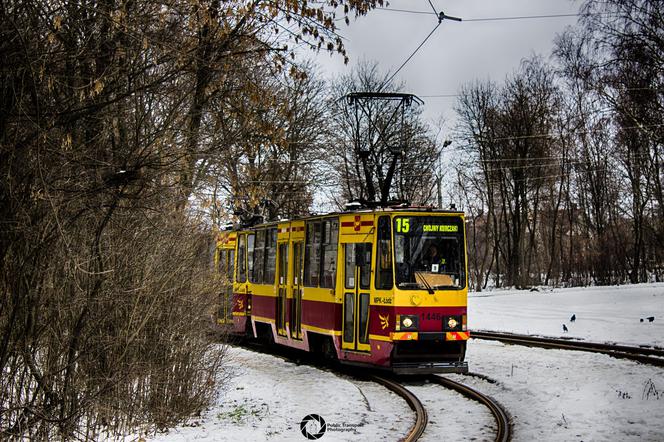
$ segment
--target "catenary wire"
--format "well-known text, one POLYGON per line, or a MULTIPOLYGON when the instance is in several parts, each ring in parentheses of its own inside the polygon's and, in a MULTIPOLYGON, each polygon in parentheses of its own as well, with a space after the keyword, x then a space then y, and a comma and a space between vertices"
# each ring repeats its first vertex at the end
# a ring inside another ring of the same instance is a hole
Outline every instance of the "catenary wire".
POLYGON ((413 52, 402 64, 389 78, 386 82, 388 84, 413 57, 426 42, 433 34, 438 28, 441 24, 439 22, 434 28, 413 52))
MULTIPOLYGON (((498 21, 521 20, 552 18, 563 18, 584 16, 586 14, 576 13, 563 13, 559 14, 544 14, 534 15, 514 16, 492 17, 465 18, 461 21, 468 22, 475 22, 498 21)), ((374 9, 380 11, 403 13, 421 15, 431 15, 431 13, 426 11, 383 7, 374 9)), ((595 13, 594 15, 614 15, 610 13, 595 13)))

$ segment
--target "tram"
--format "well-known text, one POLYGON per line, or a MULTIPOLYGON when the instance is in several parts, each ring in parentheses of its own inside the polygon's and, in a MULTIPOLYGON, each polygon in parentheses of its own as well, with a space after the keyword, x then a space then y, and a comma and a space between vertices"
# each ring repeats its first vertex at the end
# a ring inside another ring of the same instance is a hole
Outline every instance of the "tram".
POLYGON ((464 217, 462 212, 409 207, 360 210, 258 225, 242 230, 222 231, 217 238, 216 257, 219 272, 225 274, 229 282, 221 295, 217 321, 232 333, 324 355, 342 363, 383 368, 401 374, 467 372, 468 366, 464 359, 469 334, 467 328, 467 267, 464 217))

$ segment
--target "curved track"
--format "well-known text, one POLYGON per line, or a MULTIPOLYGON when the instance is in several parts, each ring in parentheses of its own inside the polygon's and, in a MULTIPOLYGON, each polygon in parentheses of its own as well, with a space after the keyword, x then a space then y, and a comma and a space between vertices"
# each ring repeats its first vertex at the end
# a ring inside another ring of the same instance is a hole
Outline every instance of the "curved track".
MULTIPOLYGON (((488 407, 495 419, 497 425, 496 442, 510 441, 511 435, 508 415, 497 403, 487 396, 463 384, 435 375, 427 375, 426 377, 429 381, 454 390, 467 397, 488 407)), ((384 386, 404 399, 415 413, 416 417, 415 422, 406 436, 398 440, 406 442, 413 442, 418 440, 424 432, 428 423, 428 414, 421 401, 413 393, 400 383, 392 379, 376 375, 370 375, 369 379, 384 386)), ((262 345, 248 345, 244 344, 245 348, 264 353, 275 355, 274 350, 262 345)), ((366 379, 367 373, 354 373, 346 368, 343 372, 347 375, 366 379)), ((294 356, 283 352, 277 356, 286 359, 295 360, 294 356)))
POLYGON ((427 412, 419 399, 411 392, 402 385, 392 380, 377 376, 372 376, 371 379, 383 385, 403 398, 416 413, 416 419, 415 423, 403 441, 410 442, 418 440, 426 428, 428 421, 428 417, 427 412))
POLYGON ((467 397, 483 404, 488 407, 495 419, 497 428, 495 441, 499 442, 506 442, 511 440, 511 430, 509 417, 502 407, 489 397, 465 385, 440 376, 433 375, 429 379, 433 382, 454 390, 467 397))
MULTIPOLYGON (((510 421, 506 412, 494 401, 489 397, 465 385, 437 375, 428 376, 429 381, 453 390, 472 400, 476 401, 486 406, 491 412, 495 419, 497 428, 495 441, 499 442, 508 442, 511 438, 510 421)), ((428 421, 428 415, 426 410, 419 399, 411 392, 401 384, 392 380, 378 376, 372 376, 371 379, 383 385, 403 398, 416 413, 416 422, 403 440, 407 442, 415 441, 419 439, 425 431, 428 421)))
POLYGON ((535 337, 508 333, 485 331, 471 331, 471 337, 475 339, 496 340, 506 343, 528 346, 554 349, 558 349, 602 353, 618 358, 629 359, 648 364, 660 366, 664 366, 664 350, 658 348, 642 347, 637 347, 578 341, 550 338, 535 337))

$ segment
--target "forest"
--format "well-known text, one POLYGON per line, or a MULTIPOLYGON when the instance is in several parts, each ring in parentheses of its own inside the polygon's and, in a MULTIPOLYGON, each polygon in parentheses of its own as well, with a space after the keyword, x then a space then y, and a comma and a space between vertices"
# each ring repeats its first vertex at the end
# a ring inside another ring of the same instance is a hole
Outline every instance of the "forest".
POLYGON ((347 75, 329 80, 306 56, 320 50, 349 61, 338 28, 384 4, 381 0, 45 0, 7 0, 0 2, 0 294, 0 438, 18 440, 89 440, 168 428, 205 409, 223 378, 224 346, 210 345, 210 319, 222 283, 209 264, 214 235, 225 224, 256 216, 268 220, 309 215, 320 199, 339 211, 350 200, 405 200, 416 205, 440 206, 445 199, 466 213, 470 288, 637 283, 664 279, 664 3, 645 0, 586 0, 577 25, 556 37, 554 53, 525 58, 508 78, 469 82, 458 92, 456 124, 448 129, 424 121, 421 108, 413 106, 404 118, 402 131, 391 130, 392 103, 375 103, 369 110, 371 125, 357 120, 342 97, 352 92, 410 92, 376 62, 361 62, 347 75), (396 165, 390 190, 384 186, 390 163, 396 165))
POLYGON ((539 57, 526 58, 518 69, 502 83, 472 82, 463 87, 457 104, 459 122, 456 133, 466 160, 455 163, 457 196, 468 215, 469 257, 474 289, 479 290, 488 285, 524 288, 533 285, 601 285, 661 281, 664 277, 664 203, 662 189, 664 174, 664 94, 663 83, 664 30, 663 3, 647 1, 589 1, 583 5, 578 26, 556 36, 552 64, 539 57))

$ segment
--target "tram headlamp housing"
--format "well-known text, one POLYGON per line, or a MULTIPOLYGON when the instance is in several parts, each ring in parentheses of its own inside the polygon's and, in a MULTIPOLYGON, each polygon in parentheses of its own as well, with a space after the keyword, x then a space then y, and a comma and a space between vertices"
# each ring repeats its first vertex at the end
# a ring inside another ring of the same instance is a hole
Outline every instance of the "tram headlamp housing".
POLYGON ((457 315, 452 315, 448 316, 443 316, 443 327, 444 331, 462 331, 462 320, 461 316, 457 315))
POLYGON ((397 319, 396 328, 397 331, 416 331, 418 328, 418 315, 397 315, 397 319))

